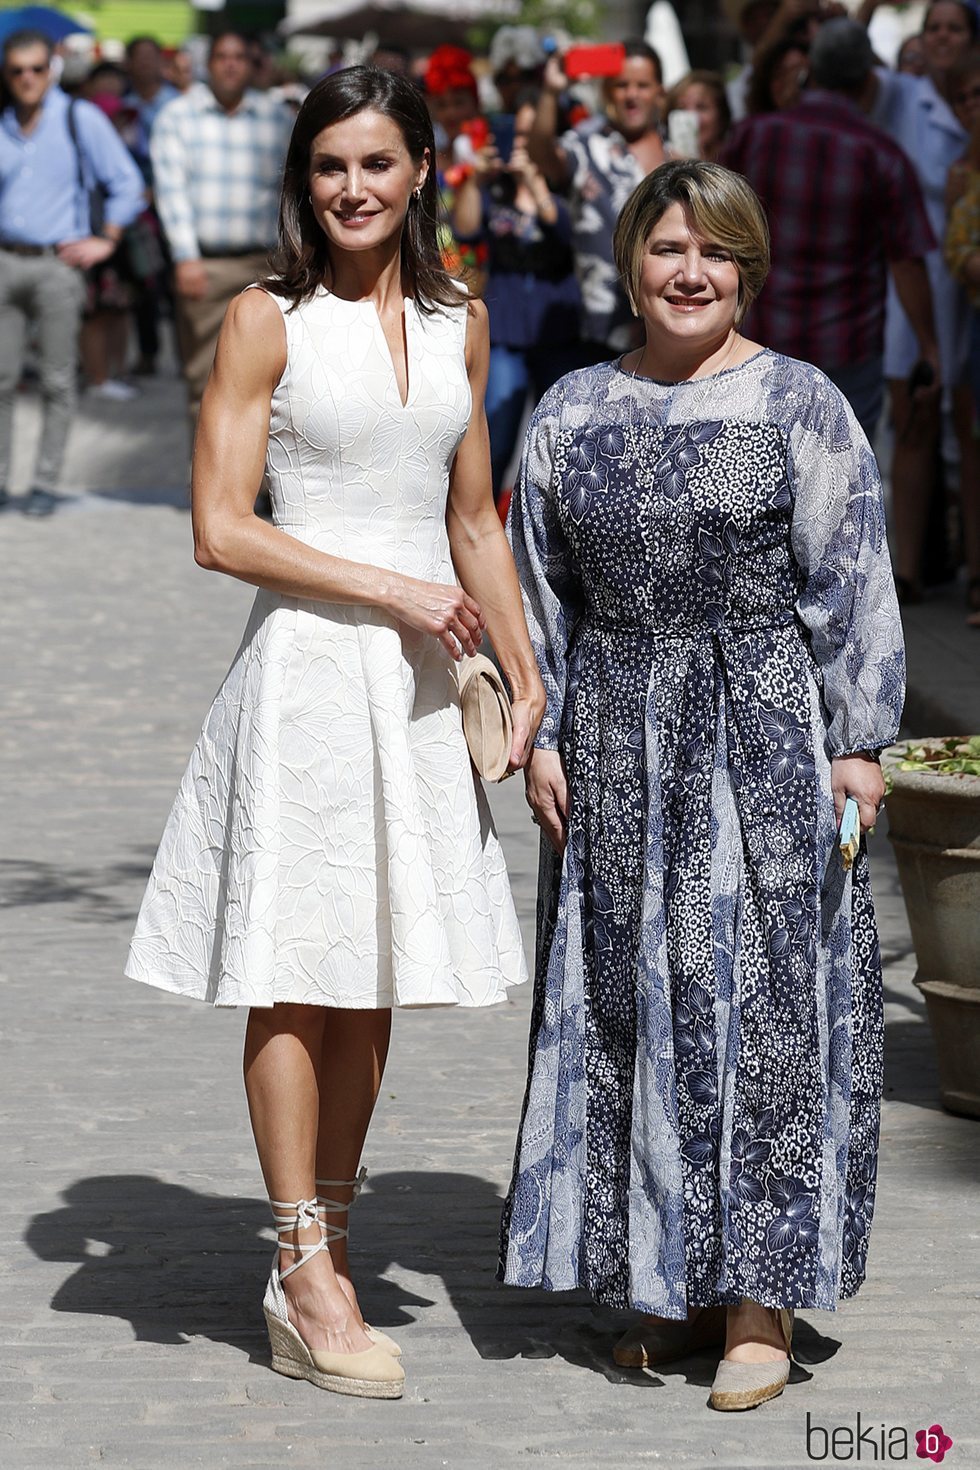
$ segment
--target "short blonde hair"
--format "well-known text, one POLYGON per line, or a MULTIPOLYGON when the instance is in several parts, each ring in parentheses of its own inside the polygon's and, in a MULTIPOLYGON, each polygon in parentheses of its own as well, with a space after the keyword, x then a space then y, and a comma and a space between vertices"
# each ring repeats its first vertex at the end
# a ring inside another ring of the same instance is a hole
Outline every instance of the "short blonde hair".
POLYGON ((694 160, 665 163, 648 175, 627 200, 616 227, 613 243, 615 263, 635 315, 639 315, 639 283, 647 242, 653 228, 672 205, 681 204, 693 232, 703 240, 720 246, 730 252, 739 276, 739 293, 735 324, 739 326, 764 285, 770 266, 770 238, 766 218, 758 197, 742 176, 718 164, 694 160))

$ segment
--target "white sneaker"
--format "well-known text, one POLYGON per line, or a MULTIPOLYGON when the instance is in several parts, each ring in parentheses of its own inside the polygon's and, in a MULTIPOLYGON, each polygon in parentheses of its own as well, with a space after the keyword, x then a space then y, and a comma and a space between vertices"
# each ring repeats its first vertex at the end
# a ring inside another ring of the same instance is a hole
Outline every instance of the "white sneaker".
POLYGON ((100 384, 93 384, 88 387, 87 395, 109 401, 120 402, 129 402, 141 396, 139 389, 121 380, 108 379, 100 384))

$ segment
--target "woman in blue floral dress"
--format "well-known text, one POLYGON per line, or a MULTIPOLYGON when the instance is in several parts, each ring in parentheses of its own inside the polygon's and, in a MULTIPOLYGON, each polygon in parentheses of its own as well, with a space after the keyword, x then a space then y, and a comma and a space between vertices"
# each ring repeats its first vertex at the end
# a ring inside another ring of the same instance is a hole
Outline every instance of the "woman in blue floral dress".
POLYGON ((884 791, 876 754, 897 736, 904 689, 904 657, 875 459, 842 394, 816 369, 744 340, 737 327, 766 277, 769 238, 758 201, 743 179, 716 165, 684 162, 660 167, 634 193, 617 228, 617 262, 647 331, 644 350, 562 378, 541 402, 530 427, 510 532, 549 705, 527 773, 528 800, 542 829, 537 982, 528 1091, 503 1225, 501 1279, 513 1285, 588 1289, 597 1301, 645 1314, 616 1348, 617 1362, 659 1364, 708 1344, 726 1345, 710 1400, 716 1408, 746 1408, 777 1395, 788 1379, 791 1308, 833 1308, 862 1284, 874 1198, 882 1056, 881 973, 865 849, 845 874, 834 839, 846 795, 858 799, 863 829, 872 827, 884 791))

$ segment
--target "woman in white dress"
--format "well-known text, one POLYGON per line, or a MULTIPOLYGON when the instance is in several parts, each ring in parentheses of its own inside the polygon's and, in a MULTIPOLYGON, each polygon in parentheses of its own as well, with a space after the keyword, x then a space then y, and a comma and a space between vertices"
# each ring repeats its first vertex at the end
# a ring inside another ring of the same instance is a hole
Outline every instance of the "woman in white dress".
POLYGON ((394 1343, 364 1324, 349 1273, 344 1229, 388 1048, 392 1006, 489 1005, 526 977, 520 935, 499 846, 463 740, 453 661, 475 652, 486 627, 511 686, 516 720, 511 765, 523 766, 544 707, 543 691, 527 636, 513 563, 493 506, 483 397, 489 353, 487 314, 441 269, 435 235, 436 189, 431 121, 416 89, 389 73, 361 66, 327 77, 310 93, 297 118, 285 169, 276 277, 236 298, 228 312, 203 406, 194 459, 193 516, 196 560, 259 587, 242 646, 205 722, 158 852, 127 963, 128 976, 215 1005, 249 1005, 244 1074, 252 1126, 280 1240, 265 1299, 275 1369, 338 1392, 398 1398, 404 1376, 394 1343), (254 516, 253 501, 264 472, 270 483, 274 526, 254 516))

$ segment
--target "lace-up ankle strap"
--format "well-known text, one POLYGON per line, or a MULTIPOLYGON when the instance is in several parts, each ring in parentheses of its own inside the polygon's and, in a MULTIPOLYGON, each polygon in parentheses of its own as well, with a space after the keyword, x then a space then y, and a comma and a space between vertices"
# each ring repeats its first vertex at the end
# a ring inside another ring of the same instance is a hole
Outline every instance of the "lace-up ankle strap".
POLYGON ((278 1237, 279 1249, 297 1254, 299 1258, 286 1268, 279 1270, 279 1280, 283 1280, 327 1247, 328 1242, 319 1214, 317 1198, 307 1200, 301 1200, 295 1203, 270 1200, 274 1224, 278 1237), (307 1242, 294 1244, 282 1238, 295 1230, 302 1229, 314 1225, 320 1226, 320 1238, 314 1243, 307 1242))
POLYGON ((362 1166, 354 1180, 316 1179, 317 1193, 316 1200, 321 1226, 325 1233, 325 1239, 328 1243, 335 1240, 347 1239, 350 1228, 336 1225, 321 1218, 328 1213, 346 1213, 359 1196, 368 1171, 362 1166), (352 1188, 352 1194, 349 1202, 339 1202, 320 1192, 321 1189, 352 1188))

